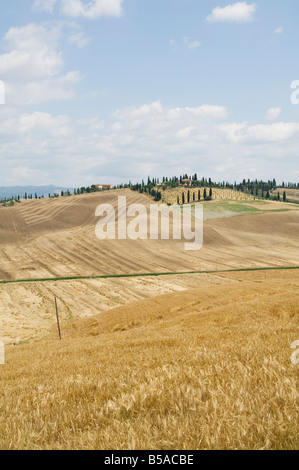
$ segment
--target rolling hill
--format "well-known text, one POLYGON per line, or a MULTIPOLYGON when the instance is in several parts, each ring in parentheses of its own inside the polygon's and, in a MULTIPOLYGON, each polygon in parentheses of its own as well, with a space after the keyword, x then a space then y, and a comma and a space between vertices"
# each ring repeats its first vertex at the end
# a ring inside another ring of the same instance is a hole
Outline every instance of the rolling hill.
POLYGON ((126 195, 128 203, 143 203, 147 208, 152 201, 145 196, 124 190, 55 199, 26 201, 13 207, 0 208, 0 338, 5 344, 6 364, 0 367, 1 380, 5 383, 0 395, 0 449, 298 449, 298 367, 291 362, 292 343, 298 339, 299 245, 298 234, 299 214, 297 205, 259 201, 212 201, 205 203, 204 242, 202 250, 186 252, 181 240, 98 240, 95 235, 95 210, 98 204, 111 204, 116 208, 118 195, 126 195), (62 339, 58 339, 54 298, 57 297, 62 339), (214 271, 194 274, 189 271, 214 271), (97 278, 107 275, 120 277, 97 278), (58 279, 73 276, 77 279, 58 279))
POLYGON ((0 449, 147 449, 151 450, 188 449, 298 449, 298 367, 291 363, 291 343, 298 338, 299 270, 293 272, 249 273, 232 273, 228 276, 235 282, 219 286, 202 287, 199 276, 196 288, 139 301, 125 307, 115 309, 91 318, 69 321, 62 324, 63 341, 58 340, 55 326, 48 338, 35 342, 6 347, 6 365, 1 367, 1 377, 5 385, 0 396, 0 449))
POLYGON ((297 189, 281 188, 279 188, 271 193, 277 195, 279 192, 280 194, 281 199, 283 195, 283 192, 286 192, 287 199, 290 199, 288 200, 299 202, 299 190, 297 189))
MULTIPOLYGON (((128 190, 116 191, 55 199, 25 201, 14 207, 0 209, 0 264, 1 268, 0 275, 1 279, 16 279, 39 278, 86 275, 205 270, 245 267, 299 265, 298 232, 299 208, 295 205, 284 205, 280 203, 270 203, 268 211, 257 209, 257 213, 232 217, 224 217, 207 221, 204 225, 204 244, 202 250, 191 252, 185 252, 183 241, 179 240, 98 240, 95 235, 96 224, 99 219, 95 217, 95 209, 100 204, 111 204, 116 208, 118 195, 127 195, 127 205, 134 203, 144 204, 148 209, 151 202, 146 196, 136 194, 128 190)), ((213 207, 213 203, 207 208, 213 207)))

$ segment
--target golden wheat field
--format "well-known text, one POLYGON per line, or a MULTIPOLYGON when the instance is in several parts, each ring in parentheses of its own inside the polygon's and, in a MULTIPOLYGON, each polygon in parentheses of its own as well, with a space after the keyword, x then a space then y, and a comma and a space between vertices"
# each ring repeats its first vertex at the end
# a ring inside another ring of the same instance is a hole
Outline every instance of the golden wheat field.
POLYGON ((46 340, 7 348, 7 364, 1 368, 1 383, 0 448, 6 449, 298 449, 298 367, 291 363, 291 344, 298 336, 298 297, 299 277, 297 272, 281 276, 272 274, 262 281, 259 276, 249 281, 240 274, 235 284, 191 290, 159 296, 151 300, 141 301, 88 319, 75 321, 62 325, 63 341, 56 340, 56 331, 46 340))
MULTIPOLYGON (((0 339, 5 342, 5 365, 0 365, 0 449, 104 449, 148 449, 152 450, 189 449, 298 449, 299 414, 298 385, 299 366, 291 361, 292 343, 299 339, 299 270, 298 209, 294 205, 255 202, 255 210, 233 215, 215 205, 205 209, 216 215, 205 222, 203 250, 186 254, 178 241, 148 240, 121 243, 117 240, 103 246, 94 238, 95 206, 102 201, 115 201, 115 192, 47 201, 32 201, 0 211, 1 232, 0 241, 1 275, 2 281, 67 275, 175 272, 209 269, 222 272, 125 278, 42 281, 0 284, 0 339), (228 269, 263 267, 271 268, 293 267, 289 270, 223 272, 228 269), (58 298, 62 340, 58 338, 53 297, 58 298)), ((145 196, 128 193, 131 201, 148 201, 145 196)))

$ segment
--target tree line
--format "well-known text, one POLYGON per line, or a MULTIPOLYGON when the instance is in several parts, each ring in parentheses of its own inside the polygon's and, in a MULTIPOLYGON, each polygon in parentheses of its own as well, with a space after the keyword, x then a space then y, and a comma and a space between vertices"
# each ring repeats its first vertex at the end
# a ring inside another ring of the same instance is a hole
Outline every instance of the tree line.
MULTIPOLYGON (((164 190, 171 188, 185 187, 196 188, 205 188, 203 198, 205 200, 212 199, 212 192, 213 188, 236 190, 253 196, 259 198, 271 200, 282 200, 287 203, 288 199, 285 189, 299 189, 299 183, 283 182, 279 187, 275 179, 266 181, 258 180, 243 179, 240 183, 234 182, 233 184, 226 181, 216 182, 209 178, 203 177, 199 179, 197 173, 190 175, 186 173, 179 176, 174 176, 170 177, 164 176, 161 179, 148 176, 147 181, 143 180, 134 184, 130 181, 124 184, 115 185, 113 189, 119 189, 128 188, 134 191, 138 191, 141 193, 146 193, 153 197, 155 201, 160 201, 164 190), (274 190, 282 188, 277 194, 273 194, 274 190)), ((95 184, 85 187, 76 188, 71 192, 70 190, 62 191, 58 194, 48 194, 49 199, 54 197, 86 194, 109 190, 107 189, 98 189, 95 184)), ((1 205, 13 204, 21 200, 20 194, 7 199, 0 200, 1 205)), ((37 193, 33 194, 24 193, 24 200, 33 199, 42 199, 46 196, 38 196, 37 193)), ((185 198, 188 202, 192 202, 188 192, 185 198)), ((199 190, 197 200, 201 198, 199 190)), ((192 198, 196 197, 194 191, 192 198)))
MULTIPOLYGON (((226 181, 218 182, 213 181, 212 178, 204 178, 198 179, 196 172, 194 175, 183 174, 178 177, 164 177, 160 180, 159 178, 152 178, 148 177, 147 182, 143 180, 139 183, 132 184, 130 181, 127 185, 120 185, 115 188, 128 188, 141 193, 146 193, 152 196, 157 201, 162 200, 162 192, 169 188, 188 187, 193 188, 209 188, 204 190, 204 194, 203 199, 206 200, 212 199, 212 189, 214 188, 235 190, 258 198, 272 200, 282 200, 287 203, 287 195, 285 190, 276 194, 271 194, 278 188, 299 189, 299 183, 287 183, 283 182, 281 186, 277 185, 276 179, 266 181, 260 180, 243 179, 242 182, 233 184, 226 181)), ((190 197, 187 192, 187 202, 192 202, 190 197)), ((200 200, 200 191, 199 191, 197 200, 200 200)), ((194 191, 192 198, 196 197, 194 191)))

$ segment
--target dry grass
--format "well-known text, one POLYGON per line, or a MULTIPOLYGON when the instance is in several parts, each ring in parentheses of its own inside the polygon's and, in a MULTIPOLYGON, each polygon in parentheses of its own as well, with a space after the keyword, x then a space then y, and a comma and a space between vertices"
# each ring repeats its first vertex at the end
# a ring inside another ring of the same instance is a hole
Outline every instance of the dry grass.
POLYGON ((299 338, 298 325, 298 272, 284 273, 280 280, 277 273, 267 273, 264 280, 261 273, 236 283, 169 294, 131 304, 89 319, 73 321, 63 325, 64 340, 60 342, 53 336, 46 341, 7 347, 6 366, 1 366, 0 421, 0 449, 294 449, 298 448, 298 398, 297 385, 299 368, 290 362, 290 343, 299 338))
POLYGON ((279 188, 272 192, 272 194, 278 195, 276 194, 280 193, 280 198, 282 199, 284 191, 285 193, 286 191, 286 195, 289 200, 298 201, 299 201, 299 190, 297 189, 281 188, 279 188))
MULTIPOLYGON (((100 204, 108 203, 113 205, 117 212, 118 196, 127 196, 127 206, 133 203, 145 204, 149 213, 149 204, 154 201, 141 194, 128 190, 117 190, 84 195, 50 199, 26 201, 13 207, 0 210, 0 280, 23 279, 54 278, 68 276, 87 276, 152 272, 173 272, 226 269, 240 267, 285 266, 299 265, 299 247, 298 234, 299 212, 298 208, 281 213, 250 214, 207 221, 204 225, 204 244, 202 250, 186 252, 184 248, 184 240, 98 240, 95 235, 95 228, 99 218, 95 216, 96 207, 100 204)), ((205 210, 211 210, 215 204, 206 203, 205 210)), ((290 209, 289 205, 276 203, 277 207, 290 209)), ((254 204, 248 201, 248 206, 254 204)))

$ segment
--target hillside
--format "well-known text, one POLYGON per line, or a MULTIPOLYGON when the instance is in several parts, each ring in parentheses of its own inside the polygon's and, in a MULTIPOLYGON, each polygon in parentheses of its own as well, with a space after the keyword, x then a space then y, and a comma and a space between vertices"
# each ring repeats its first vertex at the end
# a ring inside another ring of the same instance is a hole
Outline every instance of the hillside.
MULTIPOLYGON (((46 200, 25 201, 12 208, 0 208, 0 279, 11 279, 45 278, 66 276, 154 272, 205 270, 245 267, 299 265, 298 236, 299 206, 280 203, 270 203, 268 207, 255 201, 257 205, 254 210, 254 202, 250 202, 250 208, 243 206, 250 213, 229 217, 225 212, 204 223, 204 245, 200 251, 185 251, 183 240, 111 240, 99 241, 95 235, 95 228, 98 220, 95 216, 96 207, 100 204, 109 203, 116 208, 118 195, 127 195, 127 205, 134 203, 144 204, 148 210, 151 202, 147 197, 128 190, 108 192, 46 200)), ((209 211, 213 206, 204 207, 209 211)))
POLYGON ((284 192, 286 192, 287 199, 290 199, 288 200, 299 202, 299 190, 297 189, 279 188, 272 192, 272 194, 277 196, 278 192, 280 193, 280 197, 282 198, 284 192))
POLYGON ((298 368, 291 363, 291 343, 298 338, 299 270, 293 272, 249 273, 230 274, 233 284, 218 286, 202 287, 145 300, 88 319, 64 323, 62 327, 63 341, 59 343, 55 327, 49 339, 40 342, 6 347, 6 365, 1 368, 1 378, 5 384, 0 399, 0 449, 256 449, 298 449, 298 368))
MULTIPOLYGON (((179 187, 177 188, 169 188, 162 192, 162 202, 167 203, 173 204, 177 204, 177 202, 182 205, 183 195, 186 203, 188 199, 188 191, 190 194, 190 202, 204 201, 204 197, 205 191, 208 197, 210 192, 210 187, 179 187)), ((238 191, 230 189, 222 189, 212 187, 212 199, 215 201, 231 200, 238 201, 253 201, 256 199, 254 197, 248 194, 238 191)))
MULTIPOLYGON (((101 241, 97 239, 94 232, 97 219, 94 214, 98 204, 108 202, 117 206, 117 195, 127 195, 128 204, 139 202, 149 205, 152 201, 148 198, 128 190, 109 192, 47 200, 25 201, 16 207, 0 209, 0 276, 2 280, 56 278, 74 276, 93 276, 113 274, 208 271, 242 268, 293 266, 299 266, 298 233, 299 212, 297 206, 279 203, 229 201, 204 203, 204 244, 202 250, 186 252, 182 241, 168 240, 115 240, 101 241)), ((53 323, 54 296, 58 298, 59 310, 62 319, 89 317, 116 307, 126 305, 139 300, 196 287, 199 283, 207 286, 233 282, 221 276, 206 275, 196 275, 107 279, 80 279, 64 281, 6 284, 0 283, 0 320, 1 338, 7 343, 25 341, 46 335, 53 323)))
POLYGON ((0 338, 5 343, 6 365, 0 366, 1 378, 5 384, 0 397, 0 449, 298 449, 298 367, 291 362, 292 343, 298 339, 299 245, 298 235, 299 209, 297 205, 276 202, 231 200, 204 202, 204 244, 202 250, 186 252, 181 240, 98 240, 95 235, 97 204, 110 203, 116 208, 118 195, 126 195, 128 204, 143 203, 148 208, 152 200, 129 189, 48 200, 25 201, 14 207, 0 208, 0 338), (62 337, 59 342, 56 321, 54 297, 57 298, 62 337), (124 277, 86 279, 86 276, 101 276, 117 274, 124 277), (191 271, 215 271, 208 273, 187 273, 191 271), (65 280, 58 278, 71 276, 78 278, 65 280), (253 270, 267 267, 275 270, 253 270), (237 273, 229 269, 245 269, 237 273))

